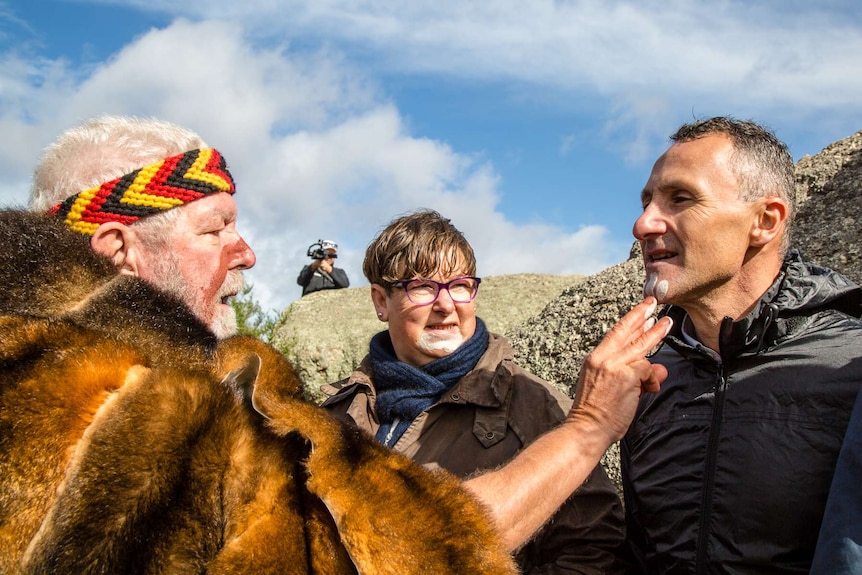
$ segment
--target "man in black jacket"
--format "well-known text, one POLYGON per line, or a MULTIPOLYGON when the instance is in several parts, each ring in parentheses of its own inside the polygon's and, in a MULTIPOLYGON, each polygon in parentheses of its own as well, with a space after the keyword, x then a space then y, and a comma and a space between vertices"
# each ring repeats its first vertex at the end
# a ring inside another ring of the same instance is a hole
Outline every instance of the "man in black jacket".
POLYGON ((673 318, 673 329, 651 361, 666 366, 669 374, 659 393, 644 395, 621 447, 629 540, 645 573, 808 573, 836 460, 862 376, 858 357, 862 348, 861 289, 838 273, 805 262, 789 245, 795 190, 794 165, 785 145, 758 124, 716 117, 682 126, 671 138, 673 145, 659 158, 642 193, 643 212, 632 228, 642 247, 646 274, 645 293, 670 306, 662 313, 673 318))
POLYGON ((349 280, 346 273, 343 269, 334 267, 334 261, 337 256, 337 244, 329 240, 320 240, 308 248, 308 256, 313 258, 313 262, 303 267, 298 276, 297 283, 303 287, 303 296, 320 290, 345 288, 349 287, 349 280))

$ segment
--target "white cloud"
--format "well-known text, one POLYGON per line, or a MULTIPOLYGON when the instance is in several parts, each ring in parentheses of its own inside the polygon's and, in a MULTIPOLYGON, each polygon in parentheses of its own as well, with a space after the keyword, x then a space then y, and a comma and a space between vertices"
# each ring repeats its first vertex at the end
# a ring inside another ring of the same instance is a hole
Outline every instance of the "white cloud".
POLYGON ((597 120, 605 122, 609 140, 600 144, 615 148, 630 163, 656 154, 673 127, 692 116, 733 113, 742 117, 777 118, 809 123, 809 130, 835 131, 835 126, 857 121, 862 111, 862 15, 855 0, 831 0, 827 2, 716 0, 675 0, 660 2, 577 0, 462 0, 454 3, 435 0, 255 0, 239 3, 228 0, 212 0, 204 4, 187 0, 132 0, 117 2, 151 10, 206 19, 215 15, 250 31, 260 40, 290 37, 309 44, 341 47, 362 60, 363 68, 382 73, 427 74, 506 86, 501 97, 526 98, 576 114, 598 101, 597 120), (638 113, 637 100, 673 112, 656 117, 638 113), (617 135, 635 133, 636 139, 621 139, 617 135))
POLYGON ((862 84, 860 13, 855 2, 802 3, 764 2, 689 0, 650 2, 579 0, 535 0, 527 4, 519 0, 463 0, 458 2, 382 0, 296 0, 244 2, 213 0, 207 3, 167 0, 159 2, 126 2, 140 7, 207 18, 219 14, 277 38, 282 35, 329 39, 362 46, 382 65, 413 72, 431 71, 509 81, 523 81, 569 89, 589 88, 609 95, 636 88, 664 90, 667 85, 685 86, 685 93, 723 100, 744 88, 747 100, 754 96, 767 105, 811 105, 845 105, 858 98, 862 84))

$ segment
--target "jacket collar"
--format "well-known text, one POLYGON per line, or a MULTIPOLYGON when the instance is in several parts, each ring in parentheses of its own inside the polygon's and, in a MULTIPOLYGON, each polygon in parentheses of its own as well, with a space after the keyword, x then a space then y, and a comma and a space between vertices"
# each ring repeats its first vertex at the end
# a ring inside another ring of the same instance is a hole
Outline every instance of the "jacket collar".
POLYGON ((456 394, 460 397, 460 401, 479 406, 497 408, 503 405, 508 399, 512 378, 507 376, 510 372, 509 365, 514 359, 514 352, 509 343, 503 338, 495 334, 489 333, 489 343, 488 348, 473 370, 458 382, 444 398, 444 401, 452 401, 452 394, 456 394))
MULTIPOLYGON (((855 317, 862 317, 862 289, 838 272, 804 261, 798 250, 791 250, 786 257, 780 273, 771 286, 761 297, 750 314, 736 322, 727 316, 722 322, 719 339, 721 356, 724 360, 755 353, 798 331, 810 315, 821 311, 834 310, 855 317)), ((665 338, 665 342, 684 356, 703 353, 685 342, 682 331, 687 315, 684 309, 676 306, 669 306, 661 313, 672 318, 674 323, 671 333, 665 338)))

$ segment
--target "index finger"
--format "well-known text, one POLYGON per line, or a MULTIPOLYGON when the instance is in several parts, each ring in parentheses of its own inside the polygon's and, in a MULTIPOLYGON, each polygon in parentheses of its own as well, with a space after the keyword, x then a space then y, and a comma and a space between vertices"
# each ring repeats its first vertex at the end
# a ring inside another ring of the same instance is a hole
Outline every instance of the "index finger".
POLYGON ((623 355, 626 360, 644 357, 651 349, 657 345, 668 332, 672 324, 670 318, 664 318, 660 321, 650 324, 657 306, 657 301, 654 297, 649 296, 635 306, 618 321, 607 333, 594 351, 616 355, 623 355))
POLYGON ((653 296, 648 296, 634 307, 616 322, 606 334, 604 340, 621 347, 625 346, 628 342, 642 334, 645 330, 646 322, 652 317, 657 307, 657 301, 653 296))

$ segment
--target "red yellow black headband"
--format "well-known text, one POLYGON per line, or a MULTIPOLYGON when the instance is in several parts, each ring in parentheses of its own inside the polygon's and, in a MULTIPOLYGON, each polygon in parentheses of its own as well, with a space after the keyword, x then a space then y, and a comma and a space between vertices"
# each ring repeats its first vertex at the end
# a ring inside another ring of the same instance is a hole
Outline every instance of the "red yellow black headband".
POLYGON ((81 192, 52 207, 48 212, 63 218, 69 229, 91 236, 102 222, 116 222, 130 224, 143 217, 165 211, 201 198, 208 194, 220 192, 235 193, 235 186, 222 155, 216 149, 196 149, 154 163, 96 187, 81 192))

